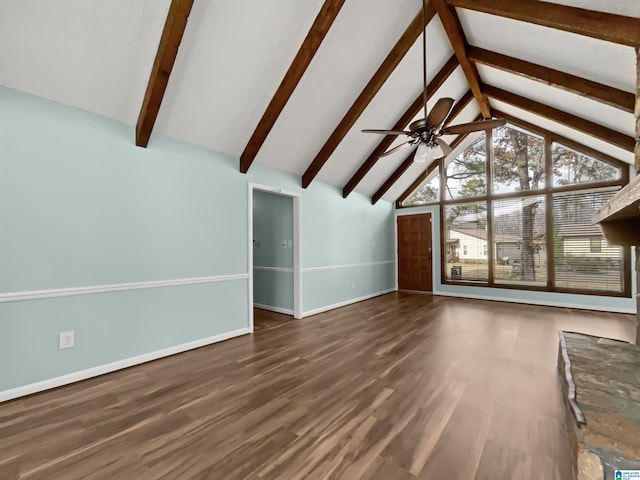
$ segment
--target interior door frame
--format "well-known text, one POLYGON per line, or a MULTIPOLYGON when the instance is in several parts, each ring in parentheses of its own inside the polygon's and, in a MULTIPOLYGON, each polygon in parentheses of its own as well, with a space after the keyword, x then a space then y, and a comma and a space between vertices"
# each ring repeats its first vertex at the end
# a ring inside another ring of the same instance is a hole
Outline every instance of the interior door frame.
POLYGON ((395 269, 395 290, 399 291, 398 275, 399 265, 399 258, 398 251, 399 247, 398 242, 398 222, 397 220, 399 216, 406 216, 427 214, 431 215, 431 232, 432 260, 431 264, 432 286, 432 291, 429 293, 436 294, 436 282, 440 277, 436 275, 436 245, 439 240, 436 236, 436 228, 433 227, 439 223, 434 221, 434 218, 438 219, 439 217, 435 211, 412 211, 412 209, 404 209, 402 210, 396 210, 394 217, 394 251, 396 268, 395 269))
POLYGON ((247 240, 248 262, 248 303, 249 323, 250 331, 253 332, 254 328, 254 296, 253 285, 254 287, 253 262, 253 191, 258 190, 283 196, 291 197, 293 200, 293 244, 294 308, 294 319, 302 319, 302 248, 301 219, 301 195, 300 193, 266 185, 248 182, 248 236, 247 240))

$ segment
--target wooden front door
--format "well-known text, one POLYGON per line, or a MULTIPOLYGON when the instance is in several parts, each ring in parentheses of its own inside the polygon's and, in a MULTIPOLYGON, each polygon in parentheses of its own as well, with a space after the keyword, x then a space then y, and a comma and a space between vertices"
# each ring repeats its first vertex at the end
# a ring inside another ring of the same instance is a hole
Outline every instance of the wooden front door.
POLYGON ((432 292, 432 247, 431 214, 425 214, 397 216, 398 234, 398 289, 432 292))

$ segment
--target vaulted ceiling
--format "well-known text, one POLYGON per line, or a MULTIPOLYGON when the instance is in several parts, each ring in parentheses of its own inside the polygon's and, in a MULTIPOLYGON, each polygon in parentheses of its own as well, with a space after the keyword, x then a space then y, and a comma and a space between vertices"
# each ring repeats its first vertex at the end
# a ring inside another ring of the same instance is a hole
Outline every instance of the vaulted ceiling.
MULTIPOLYGON (((421 0, 111 0, 107 2, 4 0, 0 5, 0 84, 93 112, 137 126, 136 144, 153 148, 154 135, 163 134, 238 157, 241 172, 258 163, 298 175, 304 188, 317 180, 339 187, 345 196, 353 191, 393 202, 424 173, 425 165, 412 162, 405 150, 379 159, 378 155, 403 140, 361 133, 362 128, 404 129, 413 120, 421 117, 422 69, 421 0)), ((443 96, 455 98, 453 124, 499 115, 533 124, 632 165, 635 139, 634 102, 637 48, 640 44, 640 2, 633 0, 556 0, 552 3, 530 0, 429 0, 425 13, 429 21, 426 31, 429 109, 443 96)), ((473 137, 442 137, 461 151, 473 137)))

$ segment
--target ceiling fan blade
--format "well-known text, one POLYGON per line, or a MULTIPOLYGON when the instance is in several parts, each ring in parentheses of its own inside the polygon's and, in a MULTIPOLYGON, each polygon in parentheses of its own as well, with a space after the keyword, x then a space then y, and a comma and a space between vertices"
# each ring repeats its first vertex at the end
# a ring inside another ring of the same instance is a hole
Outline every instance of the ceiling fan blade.
POLYGON ((441 130, 440 135, 461 134, 493 129, 501 127, 506 124, 506 120, 502 119, 494 119, 492 120, 483 120, 450 126, 441 130))
POLYGON ((389 135, 410 135, 411 133, 412 132, 408 132, 399 130, 391 130, 369 129, 363 129, 362 132, 365 133, 371 133, 389 135))
POLYGON ((436 137, 435 140, 442 150, 445 157, 452 153, 452 150, 448 143, 441 139, 436 137))
POLYGON ((439 99, 431 110, 427 118, 427 125, 431 127, 439 127, 444 121, 448 115, 455 102, 453 98, 446 97, 439 99))
POLYGON ((379 157, 384 157, 392 154, 400 150, 411 147, 411 146, 415 144, 410 141, 407 141, 381 154, 379 157))

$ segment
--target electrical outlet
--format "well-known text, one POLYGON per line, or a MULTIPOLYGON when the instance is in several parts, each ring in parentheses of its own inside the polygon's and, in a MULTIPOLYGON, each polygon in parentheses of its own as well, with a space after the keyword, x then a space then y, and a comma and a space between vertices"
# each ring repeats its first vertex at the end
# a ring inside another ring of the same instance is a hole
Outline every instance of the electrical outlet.
POLYGON ((356 282, 354 281, 352 281, 351 286, 352 289, 355 289, 356 287, 356 282))
POLYGON ((75 346, 75 331, 66 331, 68 332, 63 332, 59 334, 59 349, 64 349, 71 348, 75 346))
POLYGON ((292 248, 292 240, 287 240, 287 246, 288 248, 292 248))

